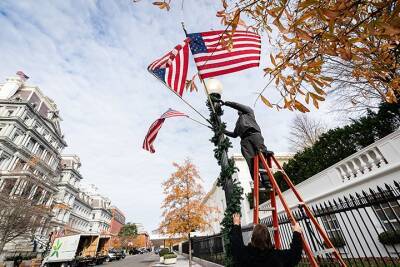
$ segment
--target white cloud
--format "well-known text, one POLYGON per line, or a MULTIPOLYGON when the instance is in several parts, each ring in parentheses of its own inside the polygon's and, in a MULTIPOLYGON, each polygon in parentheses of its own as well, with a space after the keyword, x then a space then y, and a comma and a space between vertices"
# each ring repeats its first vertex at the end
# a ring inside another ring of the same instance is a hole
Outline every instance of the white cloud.
MULTIPOLYGON (((184 11, 176 4, 170 13, 156 8, 148 0, 134 4, 130 1, 0 1, 0 76, 2 80, 21 69, 31 77, 29 83, 39 86, 45 94, 54 99, 60 109, 63 119, 62 128, 69 146, 64 152, 79 154, 83 164, 81 170, 86 183, 95 183, 102 193, 110 197, 113 203, 125 212, 129 221, 142 222, 148 230, 154 229, 160 221, 160 205, 162 198, 161 181, 167 178, 173 170, 172 161, 180 162, 189 156, 197 165, 208 189, 219 172, 210 143, 211 131, 188 120, 176 118, 168 120, 163 127, 155 144, 157 153, 151 154, 141 149, 142 142, 150 124, 169 107, 197 116, 149 74, 146 70, 147 65, 184 39, 180 23, 184 18, 188 31, 201 31, 221 28, 214 12, 219 8, 219 1, 185 1, 184 11)), ((224 85, 224 98, 252 105, 255 98, 254 92, 259 91, 265 83, 261 67, 220 78, 224 85)), ((294 114, 286 111, 276 112, 258 104, 256 108, 257 117, 263 130, 267 146, 274 151, 285 151, 289 148, 285 137, 288 130, 288 123, 294 114)), ((207 116, 204 91, 186 94, 185 98, 207 116)), ((227 109, 224 118, 230 129, 234 127, 236 112, 227 109)), ((240 151, 239 141, 235 140, 231 153, 240 151)), ((277 95, 273 90, 268 90, 266 94, 277 95)), ((268 52, 265 45, 263 54, 268 52)))

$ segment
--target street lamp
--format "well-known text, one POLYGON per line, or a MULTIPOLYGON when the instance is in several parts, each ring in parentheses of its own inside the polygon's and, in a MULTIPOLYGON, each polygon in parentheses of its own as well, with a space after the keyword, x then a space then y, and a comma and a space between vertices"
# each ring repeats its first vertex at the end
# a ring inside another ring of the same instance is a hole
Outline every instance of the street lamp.
POLYGON ((219 97, 222 95, 223 87, 222 83, 218 80, 214 78, 209 78, 204 81, 209 94, 212 95, 219 95, 219 97))
MULTIPOLYGON (((226 173, 226 170, 229 169, 228 156, 228 146, 226 146, 227 141, 224 132, 223 134, 224 126, 221 120, 221 115, 223 114, 223 110, 221 108, 221 102, 217 101, 221 99, 221 95, 223 90, 223 86, 221 82, 214 78, 210 78, 203 81, 209 96, 207 105, 210 107, 210 122, 212 123, 213 127, 214 136, 212 140, 219 151, 216 156, 221 166, 221 174, 226 173)), ((222 185, 225 195, 227 206, 230 199, 233 187, 231 174, 230 176, 225 177, 222 185)))

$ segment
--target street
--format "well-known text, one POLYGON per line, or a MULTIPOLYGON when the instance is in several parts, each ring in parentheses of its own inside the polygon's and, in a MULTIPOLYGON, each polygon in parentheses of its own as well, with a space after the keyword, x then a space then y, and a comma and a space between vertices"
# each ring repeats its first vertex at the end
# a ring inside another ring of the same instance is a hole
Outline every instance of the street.
POLYGON ((148 254, 129 255, 124 259, 122 259, 118 261, 107 262, 103 264, 104 266, 111 267, 121 267, 125 266, 138 267, 147 267, 151 266, 159 261, 159 257, 153 253, 146 253, 148 254))

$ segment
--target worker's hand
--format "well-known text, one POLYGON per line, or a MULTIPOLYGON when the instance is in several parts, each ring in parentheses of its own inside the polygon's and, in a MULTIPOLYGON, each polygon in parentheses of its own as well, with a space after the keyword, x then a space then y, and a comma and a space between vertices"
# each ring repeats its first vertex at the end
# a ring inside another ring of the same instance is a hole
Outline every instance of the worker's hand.
POLYGON ((236 225, 240 225, 241 223, 241 218, 239 213, 235 213, 234 215, 233 213, 233 224, 236 225))
POLYGON ((214 101, 220 104, 220 105, 224 105, 225 104, 224 101, 223 101, 220 99, 214 101))
POLYGON ((300 225, 298 225, 300 224, 296 222, 296 224, 292 226, 292 230, 295 232, 297 232, 301 233, 302 231, 302 229, 300 225))

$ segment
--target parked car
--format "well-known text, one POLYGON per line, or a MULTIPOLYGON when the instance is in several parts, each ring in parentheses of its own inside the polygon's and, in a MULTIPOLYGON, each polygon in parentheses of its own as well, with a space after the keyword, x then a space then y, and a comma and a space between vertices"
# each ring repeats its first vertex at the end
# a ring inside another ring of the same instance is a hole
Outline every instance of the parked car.
POLYGON ((116 255, 115 251, 111 250, 108 252, 108 255, 106 259, 107 262, 112 261, 117 259, 117 255, 116 255))

